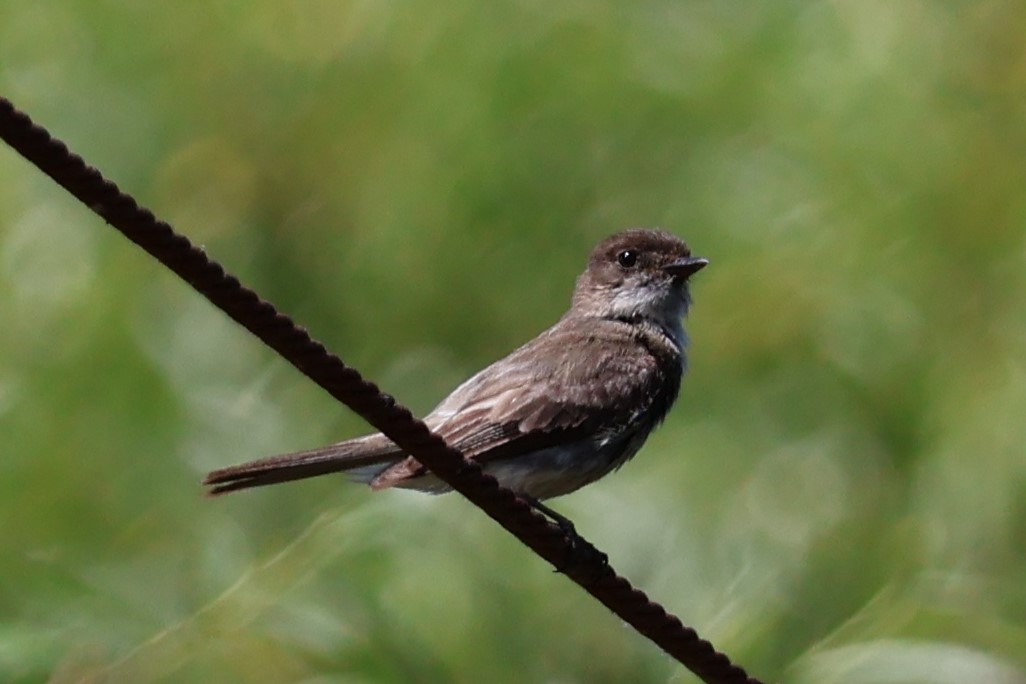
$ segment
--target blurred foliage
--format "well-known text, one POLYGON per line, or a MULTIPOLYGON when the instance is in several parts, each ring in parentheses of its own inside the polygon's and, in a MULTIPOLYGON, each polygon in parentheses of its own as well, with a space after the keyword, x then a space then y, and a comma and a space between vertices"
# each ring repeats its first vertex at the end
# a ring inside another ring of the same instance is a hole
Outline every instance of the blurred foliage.
MULTIPOLYGON (((558 318, 591 244, 624 226, 659 225, 683 235, 713 265, 695 279, 691 371, 678 406, 636 461, 603 483, 555 503, 635 582, 764 680, 810 683, 1026 682, 1026 26, 1026 4, 1006 1, 542 2, 85 2, 43 0, 0 5, 0 91, 402 401, 424 413, 460 380, 558 318)), ((7 682, 691 682, 695 679, 524 550, 460 498, 365 490, 330 478, 213 500, 201 500, 198 480, 208 468, 357 435, 366 427, 8 150, 0 150, 0 642, 0 680, 7 682)))

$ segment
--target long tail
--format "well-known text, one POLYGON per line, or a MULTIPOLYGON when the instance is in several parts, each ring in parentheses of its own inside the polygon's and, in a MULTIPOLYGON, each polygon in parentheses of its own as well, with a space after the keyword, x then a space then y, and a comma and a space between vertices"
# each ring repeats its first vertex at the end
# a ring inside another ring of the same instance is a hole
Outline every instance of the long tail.
POLYGON ((403 452, 384 436, 377 434, 315 449, 270 457, 210 472, 203 480, 203 484, 209 486, 208 495, 215 496, 239 490, 314 477, 335 472, 349 472, 359 481, 369 481, 378 472, 404 457, 403 452))

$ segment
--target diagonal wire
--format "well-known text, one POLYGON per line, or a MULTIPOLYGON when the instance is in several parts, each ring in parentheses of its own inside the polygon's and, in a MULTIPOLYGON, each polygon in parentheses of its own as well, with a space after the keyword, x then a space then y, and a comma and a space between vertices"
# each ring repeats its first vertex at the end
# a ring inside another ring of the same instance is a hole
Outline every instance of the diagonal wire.
POLYGON ((602 554, 589 545, 581 554, 582 539, 574 544, 558 529, 512 493, 432 432, 408 410, 341 361, 294 322, 241 283, 218 264, 108 180, 8 101, 0 96, 0 137, 103 219, 192 286, 197 291, 336 398, 401 447, 547 561, 708 684, 761 684, 682 622, 614 572, 602 554))

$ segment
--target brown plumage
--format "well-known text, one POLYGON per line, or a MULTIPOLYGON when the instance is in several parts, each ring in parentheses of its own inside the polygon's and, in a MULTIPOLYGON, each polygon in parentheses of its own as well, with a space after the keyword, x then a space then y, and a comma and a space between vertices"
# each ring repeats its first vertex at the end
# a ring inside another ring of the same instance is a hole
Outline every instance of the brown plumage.
MULTIPOLYGON (((586 271, 579 277, 571 308, 553 327, 460 385, 424 419, 431 429, 514 491, 538 499, 566 494, 612 471, 633 456, 676 399, 685 365, 686 338, 681 322, 689 307, 688 278, 708 262, 692 256, 684 241, 664 231, 631 230, 612 236, 593 249, 586 271)), ((402 487, 432 492, 447 491, 447 486, 379 433, 304 452, 267 458, 212 472, 204 480, 213 495, 341 471, 375 489, 402 487)))

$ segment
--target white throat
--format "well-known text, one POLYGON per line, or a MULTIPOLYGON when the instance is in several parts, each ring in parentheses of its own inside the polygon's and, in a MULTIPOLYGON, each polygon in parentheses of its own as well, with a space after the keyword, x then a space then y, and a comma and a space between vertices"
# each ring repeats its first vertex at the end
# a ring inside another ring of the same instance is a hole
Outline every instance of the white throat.
POLYGON ((665 286, 653 286, 642 288, 622 288, 617 291, 612 300, 610 309, 614 317, 623 318, 641 318, 659 327, 673 342, 681 352, 687 345, 688 339, 683 326, 683 320, 689 310, 690 298, 687 287, 666 283, 665 286))

